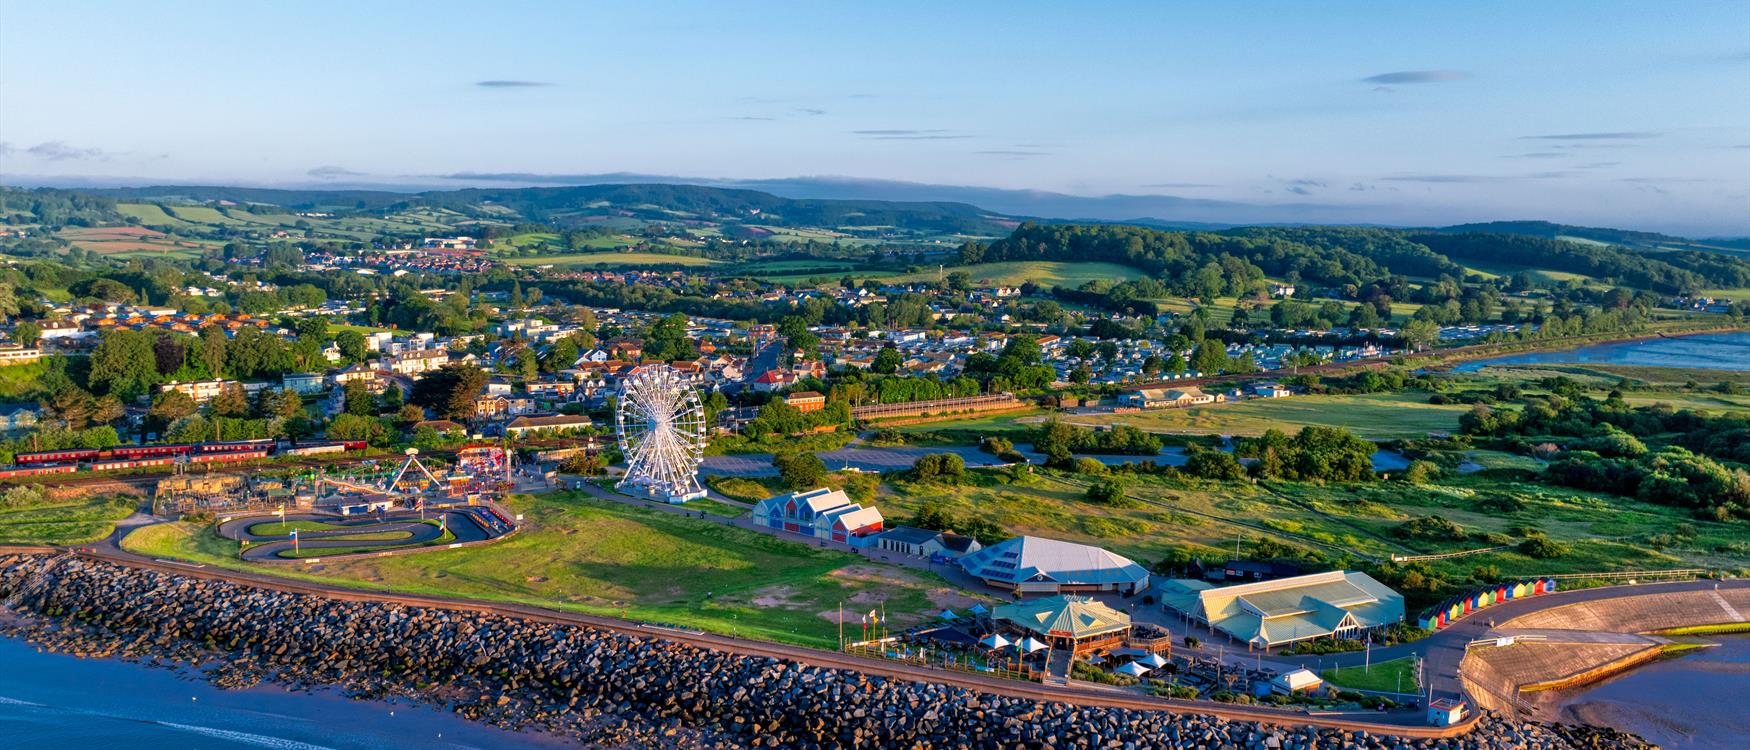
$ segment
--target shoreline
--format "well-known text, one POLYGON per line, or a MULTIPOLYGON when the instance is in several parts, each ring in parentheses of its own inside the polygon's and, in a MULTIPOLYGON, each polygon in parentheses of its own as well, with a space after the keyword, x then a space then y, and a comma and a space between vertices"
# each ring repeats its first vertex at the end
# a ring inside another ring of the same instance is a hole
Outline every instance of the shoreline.
MULTIPOLYGON (((338 685, 350 695, 399 697, 443 705, 464 718, 514 730, 536 730, 599 746, 680 747, 828 747, 841 746, 947 748, 973 737, 975 746, 1104 744, 1121 738, 1154 738, 1146 747, 1250 746, 1274 735, 1281 742, 1313 742, 1321 746, 1361 746, 1378 732, 1223 719, 1211 715, 1046 702, 803 664, 779 658, 743 656, 641 636, 485 614, 293 594, 65 556, 0 558, 0 594, 31 615, 32 627, 10 630, 48 648, 91 655, 172 655, 186 661, 225 655, 208 677, 221 686, 248 686, 268 680, 291 685, 338 685)), ((1488 718, 1467 734, 1438 741, 1440 748, 1482 748, 1508 739, 1531 748, 1645 747, 1620 733, 1538 725, 1516 727, 1488 718)))

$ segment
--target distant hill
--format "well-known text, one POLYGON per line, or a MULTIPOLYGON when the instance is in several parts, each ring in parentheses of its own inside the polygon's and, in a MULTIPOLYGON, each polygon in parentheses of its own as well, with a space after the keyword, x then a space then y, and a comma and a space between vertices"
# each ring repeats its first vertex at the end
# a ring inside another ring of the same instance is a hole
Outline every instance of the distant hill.
POLYGON ((479 188, 411 193, 362 190, 300 190, 208 186, 159 186, 81 190, 123 201, 152 202, 170 201, 264 203, 296 210, 375 214, 421 208, 443 209, 478 218, 525 220, 567 226, 615 216, 653 221, 701 221, 793 227, 888 227, 915 232, 954 233, 994 236, 1008 232, 1018 221, 965 203, 862 200, 791 199, 753 190, 670 184, 607 184, 563 187, 479 188))
POLYGON ((1498 221, 1457 225, 1428 230, 1435 232, 1460 234, 1471 233, 1505 234, 1620 246, 1636 250, 1659 252, 1678 250, 1718 252, 1739 255, 1750 254, 1750 238, 1732 238, 1699 240, 1651 232, 1557 224, 1545 221, 1498 221))

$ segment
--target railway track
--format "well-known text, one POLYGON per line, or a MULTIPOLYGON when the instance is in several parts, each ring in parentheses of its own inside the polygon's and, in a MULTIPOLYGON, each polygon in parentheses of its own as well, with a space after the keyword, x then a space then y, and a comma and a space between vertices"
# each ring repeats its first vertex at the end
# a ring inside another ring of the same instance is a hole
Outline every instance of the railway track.
POLYGON ((787 660, 824 668, 845 669, 888 678, 956 686, 980 692, 1039 701, 1216 716, 1228 720, 1255 722, 1285 727, 1313 726, 1413 738, 1446 738, 1470 732, 1480 717, 1449 727, 1391 724, 1340 717, 1138 696, 1107 690, 1047 686, 797 646, 762 642, 600 616, 554 610, 525 605, 423 595, 378 592, 289 580, 272 576, 167 560, 150 559, 107 546, 86 546, 72 549, 75 556, 131 567, 344 601, 388 603, 512 617, 550 624, 594 627, 637 637, 656 638, 744 656, 756 656, 787 660))

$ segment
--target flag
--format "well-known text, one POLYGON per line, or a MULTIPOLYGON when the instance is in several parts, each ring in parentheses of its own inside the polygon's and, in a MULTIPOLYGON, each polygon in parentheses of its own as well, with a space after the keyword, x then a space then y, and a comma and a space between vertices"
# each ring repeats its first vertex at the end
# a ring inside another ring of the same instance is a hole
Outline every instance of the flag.
POLYGON ((867 615, 867 619, 872 622, 878 622, 879 620, 876 609, 871 609, 867 615))

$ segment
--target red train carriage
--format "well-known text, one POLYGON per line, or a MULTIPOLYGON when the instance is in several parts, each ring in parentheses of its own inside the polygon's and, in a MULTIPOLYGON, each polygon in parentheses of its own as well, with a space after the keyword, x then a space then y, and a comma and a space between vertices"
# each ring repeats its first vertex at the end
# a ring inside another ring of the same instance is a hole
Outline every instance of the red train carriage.
POLYGON ((97 459, 90 462, 89 466, 91 471, 107 471, 159 466, 168 466, 174 464, 177 460, 177 456, 161 456, 159 457, 131 458, 109 458, 97 459))
POLYGON ((190 453, 195 447, 191 444, 164 444, 162 445, 125 446, 114 447, 100 452, 100 456, 108 458, 141 458, 184 455, 190 453))
POLYGON ((195 452, 202 454, 244 452, 263 450, 271 450, 276 447, 277 441, 271 438, 250 440, 202 443, 195 446, 195 452))
POLYGON ((23 453, 16 454, 14 463, 24 464, 60 463, 64 462, 88 460, 99 457, 99 451, 95 449, 64 449, 57 450, 23 453))
POLYGON ((69 474, 77 471, 77 464, 37 464, 35 465, 19 465, 10 467, 0 468, 0 478, 6 478, 25 477, 58 474, 69 474))
POLYGON ((238 451, 198 455, 191 458, 192 461, 204 463, 221 462, 234 462, 266 458, 270 455, 270 451, 265 449, 258 449, 247 451, 238 451))

